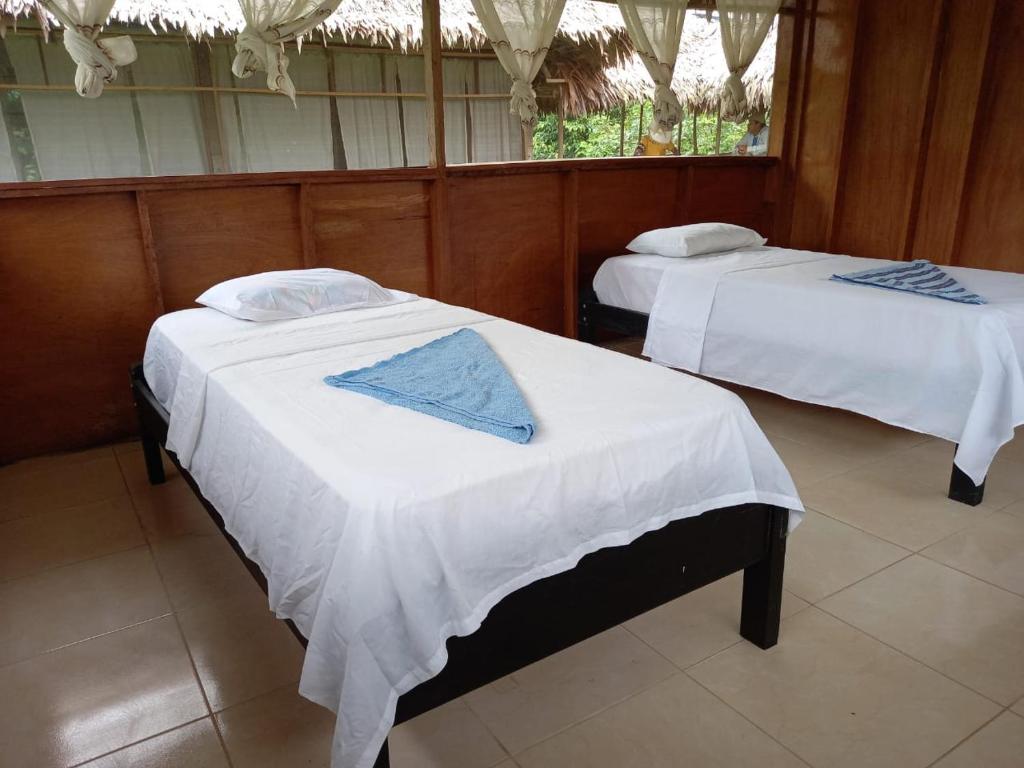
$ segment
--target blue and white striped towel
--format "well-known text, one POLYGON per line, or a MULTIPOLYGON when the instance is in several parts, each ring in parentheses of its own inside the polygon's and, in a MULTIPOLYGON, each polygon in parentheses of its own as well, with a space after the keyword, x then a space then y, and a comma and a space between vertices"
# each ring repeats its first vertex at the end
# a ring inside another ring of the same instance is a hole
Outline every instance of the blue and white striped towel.
POLYGON ((960 283, 939 267, 926 260, 915 260, 910 263, 883 267, 841 275, 837 274, 832 275, 832 280, 915 293, 962 303, 980 305, 987 303, 986 299, 965 289, 960 283))

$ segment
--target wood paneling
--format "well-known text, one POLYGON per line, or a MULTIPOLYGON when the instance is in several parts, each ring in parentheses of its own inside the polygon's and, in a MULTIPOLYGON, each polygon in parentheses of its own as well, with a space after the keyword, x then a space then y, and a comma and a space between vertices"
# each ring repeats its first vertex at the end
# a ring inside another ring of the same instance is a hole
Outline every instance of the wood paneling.
POLYGON ((799 123, 792 135, 797 155, 792 160, 793 170, 788 181, 792 188, 790 205, 791 217, 788 244, 798 248, 825 250, 831 229, 842 148, 859 7, 857 0, 816 0, 808 17, 807 44, 800 110, 793 105, 786 106, 790 113, 799 111, 799 123))
POLYGON ((383 285, 423 295, 430 294, 429 254, 430 234, 429 184, 421 181, 369 184, 320 184, 309 187, 311 216, 313 221, 315 265, 350 270, 367 276, 383 285))
POLYGON ((460 304, 556 333, 563 329, 564 273, 563 192, 561 174, 549 173, 513 176, 452 178, 449 182, 450 242, 452 263, 458 279, 457 293, 460 304))
POLYGON ((1018 0, 998 0, 989 47, 991 53, 984 77, 967 180, 965 186, 960 231, 953 255, 953 263, 999 270, 1024 271, 1024 154, 1021 150, 1024 121, 1024 4, 1018 0))
POLYGON ((277 269, 294 269, 303 267, 298 188, 293 186, 270 186, 256 188, 234 187, 211 189, 148 192, 148 206, 165 308, 169 311, 195 306, 194 299, 207 288, 229 278, 277 269))
POLYGON ((139 358, 149 327, 158 314, 157 299, 145 261, 136 200, 131 192, 83 196, 3 201, 0 231, 0 357, 3 361, 3 381, 0 392, 0 463, 49 450, 73 448, 127 433, 134 426, 125 371, 139 358), (102 229, 90 230, 88 222, 102 222, 102 229))
POLYGON ((190 307, 198 294, 219 280, 260 271, 323 265, 360 272, 385 285, 476 308, 555 333, 574 333, 578 260, 591 275, 603 257, 623 252, 625 244, 641 230, 704 218, 770 226, 771 204, 762 198, 774 160, 745 158, 631 158, 615 160, 488 164, 455 168, 101 180, 0 185, 0 341, 5 377, 0 402, 0 463, 42 452, 80 447, 129 435, 135 426, 126 375, 130 364, 141 359, 149 326, 161 312, 190 307))
POLYGON ((782 244, 889 259, 927 258, 937 262, 1024 272, 1024 253, 1019 246, 1024 230, 1024 153, 1018 152, 1020 125, 1024 123, 1024 32, 1021 28, 1024 3, 1013 0, 923 0, 917 3, 892 3, 881 0, 811 0, 805 20, 794 15, 792 33, 780 34, 780 56, 787 56, 787 81, 801 80, 800 103, 785 102, 787 140, 782 147, 780 199, 783 209, 775 219, 782 244), (792 73, 792 62, 802 62, 802 72, 792 73))
POLYGON ((954 2, 950 4, 937 80, 941 85, 937 92, 923 172, 924 173, 911 254, 911 258, 926 258, 938 263, 951 262, 974 128, 990 32, 994 16, 995 0, 976 0, 970 3, 954 2))
POLYGON ((926 109, 930 69, 941 0, 921 0, 911 3, 892 3, 885 0, 862 0, 854 70, 850 93, 839 182, 836 217, 830 249, 878 258, 899 258, 904 243, 926 109))
POLYGON ((625 245, 640 232, 681 223, 676 214, 676 199, 679 170, 663 168, 623 171, 581 171, 579 181, 579 268, 581 279, 586 280, 592 276, 605 258, 626 253, 625 245))

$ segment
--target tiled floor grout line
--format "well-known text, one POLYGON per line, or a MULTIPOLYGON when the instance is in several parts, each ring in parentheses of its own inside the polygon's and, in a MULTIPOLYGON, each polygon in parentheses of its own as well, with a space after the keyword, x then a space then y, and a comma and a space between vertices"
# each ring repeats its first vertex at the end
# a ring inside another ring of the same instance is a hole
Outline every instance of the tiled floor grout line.
MULTIPOLYGON (((605 705, 586 716, 562 727, 556 731, 514 753, 499 740, 497 735, 493 734, 500 744, 514 760, 517 755, 521 755, 527 751, 536 747, 584 723, 613 708, 630 700, 675 676, 676 671, 670 676, 641 687, 635 691, 605 705)), ((466 701, 467 706, 472 710, 470 703, 466 701)), ((679 669, 675 665, 671 665, 676 669, 679 669)))
POLYGON ((66 511, 78 507, 97 505, 106 502, 115 500, 119 498, 123 495, 130 495, 126 486, 124 494, 105 496, 93 499, 87 502, 45 508, 47 509, 25 514, 21 514, 0 521, 0 527, 9 523, 30 519, 42 515, 66 511))
POLYGON ((912 557, 918 553, 912 552, 907 552, 907 554, 892 562, 859 578, 840 588, 814 601, 802 597, 793 591, 793 594, 813 606, 818 607, 819 603, 823 602, 858 584, 882 573, 883 572, 912 557))
MULTIPOLYGON (((729 650, 746 641, 737 632, 737 639, 726 647, 718 650, 704 658, 697 661, 687 667, 680 666, 652 646, 645 640, 623 624, 623 628, 656 653, 664 658, 682 674, 688 679, 707 691, 715 698, 774 742, 806 765, 811 765, 787 746, 768 733, 756 723, 751 720, 743 713, 736 709, 689 674, 688 670, 719 654, 729 650)), ((796 615, 811 606, 805 605, 792 615, 796 615)))
POLYGON ((981 692, 969 685, 952 677, 948 674, 913 656, 907 652, 874 635, 862 628, 816 604, 814 607, 838 621, 898 653, 902 656, 940 675, 951 682, 970 691, 1001 708, 1007 706, 993 699, 988 695, 981 692))
POLYGON ((1024 594, 1018 593, 998 584, 966 571, 937 559, 923 552, 914 553, 934 563, 950 569, 965 576, 985 584, 1013 596, 1020 598, 1024 598, 1024 594))
POLYGON ((138 627, 171 616, 173 612, 167 612, 162 614, 127 625, 103 632, 36 653, 32 655, 16 661, 0 664, 0 669, 2 669, 29 661, 73 647, 84 643, 138 627))
POLYGON ((138 740, 101 754, 91 757, 84 761, 72 764, 67 768, 80 768, 93 762, 121 751, 173 732, 177 730, 202 721, 211 717, 208 715, 203 717, 193 719, 138 740))
POLYGON ((966 742, 991 724, 1005 713, 1010 708, 1004 708, 998 712, 991 718, 972 731, 932 762, 925 768, 933 768, 947 756, 953 752, 966 742))
POLYGON ((139 511, 129 487, 124 463, 121 457, 115 453, 115 458, 122 476, 122 480, 128 489, 132 507, 149 551, 154 568, 157 574, 167 602, 171 606, 174 623, 188 658, 193 677, 201 695, 229 768, 233 768, 233 762, 222 733, 196 665, 195 660, 167 587, 163 572, 153 549, 152 542, 143 525, 139 511))

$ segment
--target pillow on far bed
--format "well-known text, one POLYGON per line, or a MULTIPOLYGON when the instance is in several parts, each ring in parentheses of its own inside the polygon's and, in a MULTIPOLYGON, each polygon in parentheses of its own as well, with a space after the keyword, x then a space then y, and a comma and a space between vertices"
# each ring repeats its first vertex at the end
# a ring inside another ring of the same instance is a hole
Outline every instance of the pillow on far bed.
POLYGON ((255 321, 283 320, 367 307, 382 306, 406 300, 407 295, 387 290, 365 277, 349 272, 325 268, 267 272, 228 280, 213 286, 197 298, 196 302, 239 319, 255 321))
POLYGON ((680 258, 733 250, 746 247, 761 246, 765 244, 766 239, 753 230, 739 226, 725 223, 699 223, 674 227, 651 230, 636 237, 627 246, 628 250, 635 253, 660 255, 665 257, 680 258))

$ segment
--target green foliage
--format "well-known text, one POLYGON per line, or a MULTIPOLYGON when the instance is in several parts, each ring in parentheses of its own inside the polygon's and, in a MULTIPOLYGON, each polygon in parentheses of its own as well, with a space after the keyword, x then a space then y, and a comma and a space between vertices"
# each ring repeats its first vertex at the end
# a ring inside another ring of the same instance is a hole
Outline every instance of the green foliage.
MULTIPOLYGON (((564 156, 568 158, 595 158, 631 155, 649 124, 652 105, 648 102, 615 107, 607 111, 576 118, 566 118, 564 125, 564 156), (641 122, 641 105, 644 109, 641 122)), ((696 116, 697 132, 697 149, 693 145, 693 114, 686 113, 673 136, 682 154, 714 155, 717 115, 701 114, 696 116)), ((544 113, 539 118, 533 134, 533 155, 535 159, 549 159, 557 157, 558 116, 554 113, 544 113)), ((745 132, 745 126, 723 121, 721 129, 720 152, 729 153, 745 132)))

